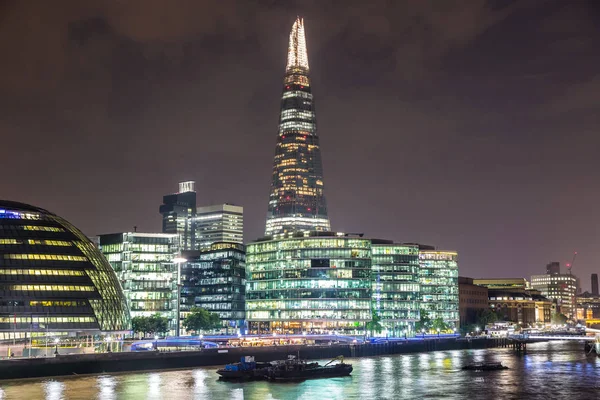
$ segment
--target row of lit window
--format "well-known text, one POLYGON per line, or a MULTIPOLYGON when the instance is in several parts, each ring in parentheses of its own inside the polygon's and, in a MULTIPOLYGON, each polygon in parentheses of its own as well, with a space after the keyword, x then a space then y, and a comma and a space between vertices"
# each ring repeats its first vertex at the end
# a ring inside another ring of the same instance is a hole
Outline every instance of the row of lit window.
POLYGON ((58 270, 36 269, 0 269, 0 275, 40 275, 63 276, 83 276, 86 274, 82 271, 74 270, 58 270))
POLYGON ((286 91, 284 92, 282 97, 283 99, 292 98, 299 98, 312 99, 312 94, 308 92, 290 90, 292 91, 286 91))
POLYGON ((246 303, 247 310, 262 309, 308 309, 306 310, 315 309, 367 309, 371 307, 371 300, 349 300, 327 299, 321 300, 305 300, 301 301, 295 300, 281 300, 277 301, 273 300, 269 301, 251 301, 246 303))
MULTIPOLYGON (((72 242, 67 241, 51 240, 42 240, 30 239, 25 242, 30 245, 35 245, 58 246, 72 246, 72 242)), ((0 245, 23 244, 23 240, 11 239, 0 239, 0 245)))
POLYGON ((26 291, 86 291, 90 292, 95 290, 94 286, 81 286, 59 285, 3 285, 5 286, 0 286, 0 290, 26 291))
POLYGON ((39 226, 25 225, 26 226, 22 226, 22 229, 30 231, 36 231, 55 232, 65 232, 65 230, 64 229, 59 227, 39 226))
POLYGON ((0 317, 0 323, 12 323, 10 324, 19 323, 84 323, 91 323, 96 322, 95 318, 90 316, 80 317, 57 317, 33 316, 21 317, 23 316, 15 317, 11 316, 9 317, 0 317))
POLYGON ((45 260, 68 261, 87 261, 88 259, 83 256, 62 255, 42 254, 5 254, 4 257, 6 259, 21 260, 45 260))
POLYGON ((35 307, 39 306, 44 307, 70 307, 87 306, 87 303, 83 301, 72 301, 48 300, 43 301, 30 301, 28 306, 35 307))

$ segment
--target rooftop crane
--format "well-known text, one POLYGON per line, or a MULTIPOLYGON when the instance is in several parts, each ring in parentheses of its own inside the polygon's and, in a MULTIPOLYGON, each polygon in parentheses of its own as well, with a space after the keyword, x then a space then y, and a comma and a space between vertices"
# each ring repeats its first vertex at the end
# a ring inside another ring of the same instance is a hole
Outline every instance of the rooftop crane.
POLYGON ((571 270, 574 264, 577 254, 577 252, 574 252, 574 254, 571 263, 567 263, 566 266, 569 273, 570 274, 571 274, 571 270))

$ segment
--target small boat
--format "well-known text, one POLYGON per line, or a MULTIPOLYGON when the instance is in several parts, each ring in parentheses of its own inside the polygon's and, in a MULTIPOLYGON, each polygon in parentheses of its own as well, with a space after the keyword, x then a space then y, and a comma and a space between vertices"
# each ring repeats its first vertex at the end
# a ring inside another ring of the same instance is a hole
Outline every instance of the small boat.
POLYGON ((304 360, 295 359, 295 356, 288 356, 288 360, 273 362, 271 367, 267 369, 266 376, 269 380, 276 381, 287 381, 311 379, 349 376, 353 369, 352 364, 345 364, 343 360, 343 356, 336 357, 323 366, 316 362, 308 363, 304 360), (331 365, 336 360, 341 362, 331 365))
POLYGON ((509 368, 505 366, 500 362, 481 362, 479 363, 471 363, 461 368, 464 370, 487 371, 504 370, 509 368))
POLYGON ((239 363, 228 364, 223 368, 216 371, 220 376, 221 379, 228 380, 259 380, 264 379, 268 368, 272 366, 272 364, 268 362, 256 362, 253 356, 244 356, 239 363))

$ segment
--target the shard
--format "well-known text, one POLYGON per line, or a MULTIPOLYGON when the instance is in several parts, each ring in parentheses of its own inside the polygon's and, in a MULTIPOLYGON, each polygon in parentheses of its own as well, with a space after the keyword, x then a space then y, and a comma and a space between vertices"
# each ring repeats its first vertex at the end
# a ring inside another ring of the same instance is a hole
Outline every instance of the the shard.
POLYGON ((315 110, 309 75, 309 68, 303 20, 297 17, 290 34, 287 64, 284 81, 276 149, 274 160, 272 181, 265 233, 269 236, 281 233, 299 231, 330 231, 330 226, 324 194, 323 173, 319 142, 317 135, 315 110))

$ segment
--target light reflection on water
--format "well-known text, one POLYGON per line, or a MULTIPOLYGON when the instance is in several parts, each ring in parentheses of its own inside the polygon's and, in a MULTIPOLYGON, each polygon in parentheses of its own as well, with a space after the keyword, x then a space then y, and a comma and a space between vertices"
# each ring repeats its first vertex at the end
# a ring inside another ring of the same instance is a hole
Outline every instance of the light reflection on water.
POLYGON ((517 355, 510 349, 468 350, 361 358, 348 360, 355 366, 351 377, 314 380, 296 383, 280 383, 258 382, 234 383, 217 381, 216 368, 200 368, 191 370, 159 371, 136 373, 65 377, 48 379, 0 381, 0 400, 17 399, 102 399, 234 399, 238 400, 267 399, 319 399, 415 399, 419 398, 438 399, 509 399, 516 398, 539 399, 556 398, 585 399, 596 398, 600 385, 600 359, 594 355, 586 356, 580 343, 555 342, 530 345, 526 355, 517 355), (461 366, 474 361, 502 361, 510 370, 487 372, 462 371, 461 366))

